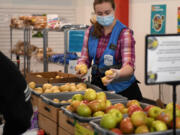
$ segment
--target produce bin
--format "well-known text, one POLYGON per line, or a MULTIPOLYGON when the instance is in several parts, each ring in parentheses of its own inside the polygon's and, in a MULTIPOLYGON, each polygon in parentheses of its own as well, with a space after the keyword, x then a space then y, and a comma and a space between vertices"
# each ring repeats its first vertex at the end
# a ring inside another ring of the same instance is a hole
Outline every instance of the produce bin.
MULTIPOLYGON (((92 120, 100 118, 98 117, 83 117, 78 115, 78 114, 71 112, 66 109, 66 106, 62 106, 61 108, 65 114, 74 119, 79 121, 80 122, 85 122, 83 123, 87 122, 87 123, 91 121, 92 120)), ((108 99, 113 103, 111 104, 122 103, 127 103, 127 99, 119 95, 107 92, 106 93, 107 99, 108 99), (109 97, 111 98, 108 98, 109 97)), ((148 104, 143 104, 144 106, 148 104)))
MULTIPOLYGON (((72 98, 74 94, 82 94, 82 96, 85 92, 86 91, 81 91, 79 92, 67 92, 55 93, 43 94, 40 96, 44 102, 55 107, 59 108, 64 105, 68 105, 71 103, 57 103, 53 102, 54 97, 55 98, 61 100, 68 100, 72 98)), ((120 95, 115 94, 113 93, 105 92, 108 100, 111 100, 111 102, 115 102, 116 100, 116 102, 124 100, 127 100, 127 98, 120 95)))
MULTIPOLYGON (((97 91, 102 91, 102 89, 97 86, 92 84, 89 82, 78 82, 79 83, 85 83, 87 86, 87 88, 91 88, 97 91)), ((33 94, 37 96, 39 96, 43 94, 46 94, 44 93, 41 94, 30 88, 30 89, 32 93, 33 94)), ((54 86, 60 86, 65 84, 67 83, 50 83, 54 86)), ((36 88, 38 87, 42 87, 43 84, 38 84, 37 83, 36 88)), ((78 93, 79 91, 75 92, 63 92, 65 93, 78 93)), ((70 82, 68 83, 76 83, 77 85, 77 82, 70 82)), ((62 93, 62 92, 58 92, 61 93, 62 93)))
MULTIPOLYGON (((110 131, 101 127, 100 124, 100 119, 97 119, 90 121, 90 125, 94 128, 95 132, 102 135, 117 135, 117 134, 110 131)), ((173 130, 171 130, 173 129, 161 132, 154 132, 142 134, 133 134, 136 135, 173 135, 173 130)), ((177 128, 176 135, 180 135, 180 129, 178 129, 177 128)), ((132 134, 125 134, 128 135, 134 135, 132 134)))

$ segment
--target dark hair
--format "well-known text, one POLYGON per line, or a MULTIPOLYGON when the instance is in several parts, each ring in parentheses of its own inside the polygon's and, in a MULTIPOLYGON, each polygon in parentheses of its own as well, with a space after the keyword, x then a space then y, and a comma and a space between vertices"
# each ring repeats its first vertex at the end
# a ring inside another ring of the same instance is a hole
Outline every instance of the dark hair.
MULTIPOLYGON (((96 38, 100 38, 103 34, 102 35, 102 30, 103 26, 101 25, 96 21, 94 24, 94 32, 93 30, 92 35, 96 37, 96 38)), ((115 4, 114 0, 94 0, 93 6, 95 11, 95 6, 98 4, 100 4, 104 2, 108 2, 111 3, 113 9, 115 10, 115 4)))

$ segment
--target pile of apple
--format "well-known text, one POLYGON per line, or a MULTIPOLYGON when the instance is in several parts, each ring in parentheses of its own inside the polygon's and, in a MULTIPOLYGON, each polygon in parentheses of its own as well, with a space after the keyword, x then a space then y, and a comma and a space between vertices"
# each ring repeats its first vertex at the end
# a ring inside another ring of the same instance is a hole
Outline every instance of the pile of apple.
MULTIPOLYGON (((172 129, 173 125, 173 104, 171 103, 167 104, 165 108, 163 109, 157 106, 149 105, 143 108, 137 100, 129 100, 126 105, 119 103, 111 106, 106 109, 106 114, 104 115, 100 121, 100 125, 101 127, 109 130, 119 135, 126 134, 136 134, 147 133, 152 132, 165 131, 169 129, 172 129)), ((180 107, 177 103, 176 106, 176 128, 180 128, 180 107)))
POLYGON ((112 105, 111 101, 107 100, 106 94, 103 92, 97 92, 94 90, 90 88, 85 91, 84 95, 80 94, 76 94, 72 97, 72 101, 70 105, 66 107, 66 109, 72 112, 76 113, 80 116, 87 117, 96 117, 103 116, 105 112, 106 109, 112 105))

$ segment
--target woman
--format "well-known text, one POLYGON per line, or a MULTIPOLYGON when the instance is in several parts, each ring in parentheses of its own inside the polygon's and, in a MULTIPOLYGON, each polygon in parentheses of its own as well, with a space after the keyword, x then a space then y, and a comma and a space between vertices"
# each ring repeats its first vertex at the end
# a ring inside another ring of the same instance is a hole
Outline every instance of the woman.
MULTIPOLYGON (((134 75, 135 51, 135 42, 133 36, 133 32, 124 25, 118 20, 116 20, 114 16, 115 14, 115 5, 114 0, 94 0, 94 9, 96 16, 96 22, 90 27, 88 29, 85 34, 83 46, 80 59, 78 60, 78 64, 86 64, 89 69, 90 66, 93 59, 92 74, 92 81, 91 83, 96 85, 100 87, 104 90, 114 90, 116 93, 126 97, 129 99, 136 99, 141 100, 142 96, 136 80, 134 75), (106 86, 102 83, 101 78, 106 74, 104 74, 107 69, 111 69, 114 73, 113 75, 107 77, 111 78, 106 82, 106 86)), ((82 77, 86 74, 80 74, 80 72, 78 69, 77 74, 82 77)))

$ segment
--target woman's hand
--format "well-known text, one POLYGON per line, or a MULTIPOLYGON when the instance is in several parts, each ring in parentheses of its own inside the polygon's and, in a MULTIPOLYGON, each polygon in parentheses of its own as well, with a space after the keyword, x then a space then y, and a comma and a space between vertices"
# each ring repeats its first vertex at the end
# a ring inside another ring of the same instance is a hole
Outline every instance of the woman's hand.
POLYGON ((120 70, 118 69, 109 69, 114 73, 110 75, 106 75, 107 78, 104 84, 106 86, 113 81, 119 78, 120 76, 120 70))
POLYGON ((85 64, 78 64, 78 66, 77 64, 75 68, 76 74, 77 76, 81 78, 85 76, 87 74, 88 70, 87 65, 85 64))

